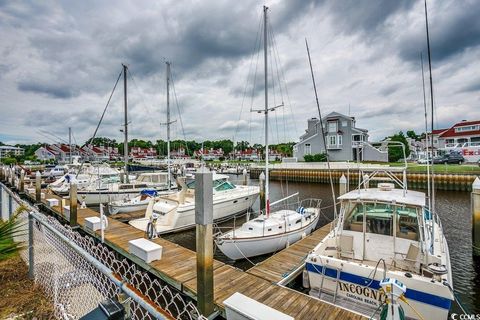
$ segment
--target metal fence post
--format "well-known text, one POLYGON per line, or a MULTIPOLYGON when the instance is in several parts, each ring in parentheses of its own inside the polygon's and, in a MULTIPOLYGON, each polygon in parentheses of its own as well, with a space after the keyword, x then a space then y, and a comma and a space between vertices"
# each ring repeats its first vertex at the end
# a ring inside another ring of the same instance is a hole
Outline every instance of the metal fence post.
POLYGON ((211 172, 207 172, 203 170, 195 174, 196 187, 195 194, 195 211, 196 233, 197 269, 197 306, 201 314, 208 316, 212 314, 214 310, 213 298, 213 231, 212 227, 213 219, 213 176, 211 172))
POLYGON ((9 219, 12 215, 13 211, 13 200, 11 194, 9 194, 8 197, 8 213, 9 219))
POLYGON ((28 222, 29 233, 28 231, 29 236, 28 243, 29 263, 29 278, 33 280, 34 278, 34 247, 33 234, 33 230, 34 226, 33 225, 34 221, 33 220, 33 216, 31 212, 30 211, 28 216, 29 224, 28 222))

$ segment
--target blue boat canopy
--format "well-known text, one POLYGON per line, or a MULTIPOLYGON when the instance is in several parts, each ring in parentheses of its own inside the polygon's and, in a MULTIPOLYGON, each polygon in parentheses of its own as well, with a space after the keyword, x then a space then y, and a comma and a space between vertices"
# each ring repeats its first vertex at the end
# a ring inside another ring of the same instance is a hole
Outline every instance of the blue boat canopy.
POLYGON ((141 191, 140 194, 143 195, 151 196, 152 197, 157 196, 157 191, 153 189, 145 189, 141 191))

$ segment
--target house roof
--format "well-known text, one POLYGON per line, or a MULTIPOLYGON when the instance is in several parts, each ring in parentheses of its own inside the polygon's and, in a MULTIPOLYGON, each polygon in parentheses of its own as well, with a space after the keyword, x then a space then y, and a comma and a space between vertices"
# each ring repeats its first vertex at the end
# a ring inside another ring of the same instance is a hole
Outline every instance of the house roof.
POLYGON ((480 130, 465 131, 461 132, 457 132, 456 133, 455 128, 472 125, 480 125, 480 120, 476 120, 478 121, 465 121, 457 123, 450 128, 441 133, 440 136, 442 138, 454 137, 463 136, 480 135, 480 130))
POLYGON ((335 117, 344 118, 350 120, 351 120, 354 118, 337 112, 332 112, 327 115, 324 117, 328 120, 330 118, 337 118, 335 117))
POLYGON ((54 155, 58 155, 59 153, 58 151, 54 149, 50 146, 45 146, 45 149, 49 152, 54 155))
POLYGON ((434 129, 433 132, 433 134, 440 134, 448 130, 449 129, 434 129))

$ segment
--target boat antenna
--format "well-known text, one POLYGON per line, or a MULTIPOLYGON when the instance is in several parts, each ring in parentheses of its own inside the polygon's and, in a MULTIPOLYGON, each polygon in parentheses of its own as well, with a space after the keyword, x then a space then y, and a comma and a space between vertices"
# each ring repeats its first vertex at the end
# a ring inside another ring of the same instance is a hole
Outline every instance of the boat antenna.
MULTIPOLYGON (((423 55, 421 51, 420 53, 421 65, 422 75, 423 97, 424 107, 425 129, 426 136, 425 139, 425 143, 427 166, 427 185, 428 203, 430 209, 431 207, 431 191, 430 170, 429 150, 428 131, 428 118, 426 101, 425 84, 424 76, 423 55)), ((433 157, 433 149, 432 151, 432 159, 433 157)))
POLYGON ((323 129, 323 122, 318 97, 316 86, 313 69, 307 40, 305 37, 306 48, 309 61, 310 68, 312 79, 315 95, 317 108, 319 116, 319 120, 321 129, 322 137, 325 149, 326 159, 330 182, 333 202, 334 214, 334 219, 336 219, 337 215, 336 200, 332 174, 330 166, 329 156, 328 154, 326 140, 325 135, 323 129))
MULTIPOLYGON (((434 139, 433 135, 434 125, 434 111, 433 88, 432 72, 431 63, 431 55, 429 35, 428 21, 427 4, 427 0, 424 1, 425 7, 425 15, 426 31, 427 47, 428 51, 429 73, 430 88, 431 110, 431 134, 430 139, 431 139, 430 143, 432 152, 432 163, 433 161, 434 139)), ((430 210, 434 212, 435 207, 435 203, 434 170, 432 165, 431 170, 431 205, 430 210)))
POLYGON ((125 180, 128 184, 129 182, 128 167, 128 124, 127 103, 127 72, 128 68, 126 64, 122 64, 123 68, 124 82, 124 160, 125 180))

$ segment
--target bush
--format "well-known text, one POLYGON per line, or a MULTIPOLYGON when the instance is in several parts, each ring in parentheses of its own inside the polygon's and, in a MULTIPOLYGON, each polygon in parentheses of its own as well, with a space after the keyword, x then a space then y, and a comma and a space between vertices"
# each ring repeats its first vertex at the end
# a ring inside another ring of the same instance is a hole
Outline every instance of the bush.
POLYGON ((327 160, 327 156, 326 153, 318 153, 320 154, 309 155, 305 155, 304 158, 305 162, 324 162, 327 160))

